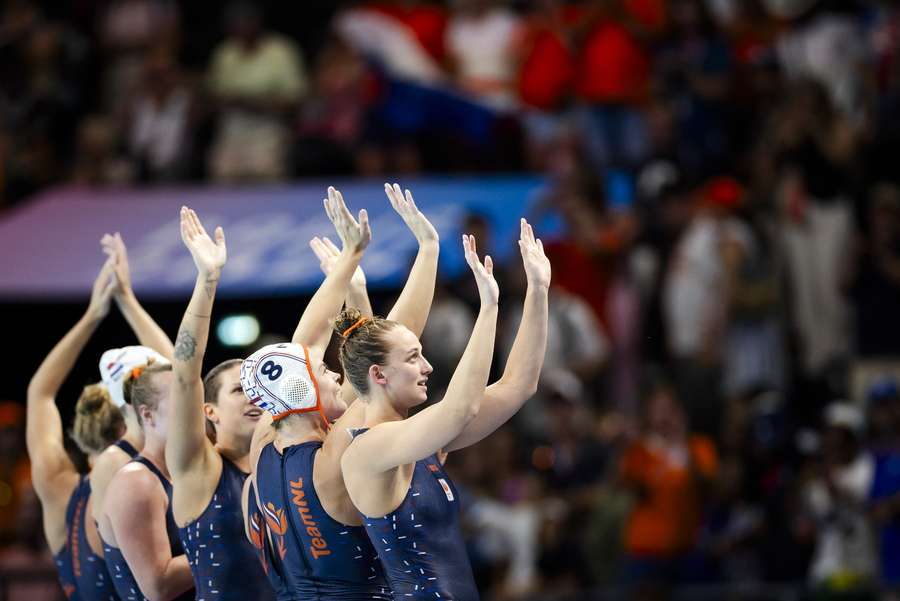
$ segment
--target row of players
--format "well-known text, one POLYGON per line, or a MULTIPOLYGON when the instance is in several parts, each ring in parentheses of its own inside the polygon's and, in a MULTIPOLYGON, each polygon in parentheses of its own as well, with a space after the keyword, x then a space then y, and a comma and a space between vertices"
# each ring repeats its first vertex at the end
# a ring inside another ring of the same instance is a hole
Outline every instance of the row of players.
POLYGON ((488 386, 498 312, 499 291, 490 257, 478 259, 474 237, 462 235, 465 258, 478 286, 480 308, 469 342, 442 399, 411 416, 409 411, 427 401, 430 366, 418 341, 431 307, 438 262, 439 236, 407 191, 385 184, 388 199, 420 245, 407 282, 387 318, 373 317, 359 263, 372 236, 365 209, 355 219, 339 192, 330 187, 323 206, 343 246, 339 249, 326 238, 310 241, 326 277, 303 312, 291 342, 263 347, 246 359, 225 360, 200 378, 215 295, 227 254, 222 227, 209 236, 193 210, 181 208, 181 236, 197 267, 197 280, 174 344, 138 303, 131 288, 126 250, 119 234, 101 240, 108 257, 94 285, 87 312, 43 360, 28 388, 27 441, 35 488, 42 503, 44 528, 67 597, 86 601, 195 599, 201 600, 452 599, 466 601, 479 598, 460 531, 460 494, 442 467, 450 452, 476 443, 500 427, 534 394, 546 349, 550 265, 528 222, 521 219, 519 245, 528 283, 521 322, 501 378, 488 386), (114 299, 143 346, 108 350, 99 361, 103 383, 86 387, 77 403, 73 435, 93 469, 80 476, 64 449, 63 426, 54 398, 90 337, 108 312, 114 299), (322 361, 334 330, 339 336, 343 380, 322 361))

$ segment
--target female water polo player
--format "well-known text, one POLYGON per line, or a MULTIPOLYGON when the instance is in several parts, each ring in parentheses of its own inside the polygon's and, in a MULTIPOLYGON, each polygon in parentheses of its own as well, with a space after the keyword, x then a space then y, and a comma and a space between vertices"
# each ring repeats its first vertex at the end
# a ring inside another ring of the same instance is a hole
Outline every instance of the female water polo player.
MULTIPOLYGON (((102 546, 92 514, 110 476, 122 463, 121 455, 127 457, 142 440, 128 425, 130 420, 110 401, 121 397, 121 381, 104 372, 104 385, 91 385, 85 388, 76 405, 76 413, 72 434, 80 449, 87 454, 92 469, 89 476, 80 476, 64 449, 62 423, 54 400, 60 387, 95 329, 107 314, 113 296, 140 341, 171 356, 172 344, 139 304, 131 291, 124 246, 118 236, 104 238, 104 246, 110 256, 94 284, 88 311, 44 360, 30 382, 27 398, 27 444, 32 466, 32 480, 42 506, 45 535, 58 567, 60 579, 67 596, 87 601, 117 599, 116 593, 102 551, 102 546), (113 246, 106 245, 107 239, 114 241, 113 246)), ((166 360, 152 348, 130 346, 128 352, 112 351, 118 366, 123 361, 166 360)))
POLYGON ((341 459, 344 484, 355 506, 364 514, 364 525, 382 563, 395 598, 470 600, 479 599, 459 526, 459 493, 441 467, 447 452, 476 443, 505 423, 535 391, 546 348, 548 287, 551 267, 530 226, 522 219, 519 244, 528 281, 522 320, 501 380, 485 389, 492 357, 499 293, 489 256, 482 266, 477 257, 474 239, 464 236, 465 257, 477 280, 481 306, 471 338, 442 400, 409 418, 409 409, 427 401, 427 381, 431 370, 415 334, 389 320, 361 318, 355 311, 346 311, 335 325, 345 338, 339 355, 346 375, 358 393, 365 410, 364 427, 356 431, 354 440, 341 459))
MULTIPOLYGON (((306 309, 292 344, 265 346, 245 361, 241 379, 248 397, 270 410, 274 424, 254 446, 253 481, 248 498, 248 535, 269 566, 270 579, 285 598, 362 600, 392 598, 374 550, 361 527, 360 516, 350 501, 341 480, 340 456, 351 440, 347 430, 362 424, 362 408, 355 402, 347 409, 348 396, 343 396, 336 374, 328 370, 321 358, 330 337, 330 319, 339 309, 361 254, 354 250, 355 222, 338 194, 325 207, 342 241, 343 251, 336 255, 326 242, 316 251, 329 276, 306 309)), ((419 333, 424 326, 433 296, 438 256, 438 235, 407 192, 405 197, 397 184, 385 188, 392 205, 416 237, 420 246, 409 279, 390 314, 419 333)))

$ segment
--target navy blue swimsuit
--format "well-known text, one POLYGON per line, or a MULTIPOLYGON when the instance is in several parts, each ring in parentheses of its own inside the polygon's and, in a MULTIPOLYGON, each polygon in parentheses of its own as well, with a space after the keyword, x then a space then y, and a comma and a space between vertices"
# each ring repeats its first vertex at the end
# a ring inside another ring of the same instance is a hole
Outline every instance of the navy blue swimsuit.
POLYGON ((222 471, 215 492, 203 513, 195 520, 179 530, 180 540, 188 557, 195 585, 197 601, 243 601, 249 599, 268 601, 276 598, 254 553, 254 548, 246 542, 241 507, 242 488, 247 475, 230 461, 222 456, 222 471))
MULTIPOLYGON (((138 584, 120 549, 111 546, 104 541, 104 553, 110 574, 119 597, 126 601, 142 601, 146 599, 141 592, 138 584)), ((184 551, 178 537, 178 532, 172 511, 172 487, 169 481, 149 459, 139 455, 132 460, 143 464, 158 478, 166 493, 168 500, 168 507, 166 515, 166 528, 172 557, 183 555, 184 551)), ((186 601, 194 599, 194 591, 191 589, 176 597, 174 601, 186 601)))
POLYGON ((249 525, 250 537, 263 570, 275 592, 277 601, 288 601, 294 599, 291 590, 279 570, 282 567, 274 562, 273 555, 269 542, 270 533, 263 514, 258 505, 254 485, 250 482, 247 506, 247 521, 249 525))
MULTIPOLYGON (((458 491, 442 467, 436 454, 416 462, 409 490, 399 507, 388 515, 380 517, 366 516, 364 520, 366 531, 379 556, 396 599, 429 600, 477 601, 479 597, 460 528, 460 503, 458 491)), ((359 429, 353 432, 356 437, 369 429, 359 429)))
MULTIPOLYGON (((66 540, 61 550, 53 556, 57 567, 59 580, 66 597, 71 601, 85 599, 80 594, 76 569, 80 561, 80 544, 83 537, 81 533, 84 528, 84 519, 87 503, 90 493, 90 483, 86 476, 81 476, 78 483, 73 491, 67 504, 65 519, 65 524, 67 533, 66 540)), ((84 574, 79 566, 77 572, 84 574)))
POLYGON ((316 454, 322 446, 322 442, 307 442, 284 449, 283 455, 271 443, 262 450, 257 466, 256 481, 261 508, 271 541, 266 547, 272 566, 268 574, 275 573, 287 583, 293 599, 299 601, 338 600, 351 601, 392 600, 390 592, 375 553, 362 527, 347 526, 331 518, 321 505, 313 484, 313 467, 316 454))
MULTIPOLYGON (((87 519, 92 519, 87 514, 87 505, 92 490, 88 477, 82 476, 68 503, 65 520, 67 533, 66 545, 53 557, 58 567, 63 590, 68 598, 84 601, 115 601, 119 599, 109 574, 104 558, 95 554, 88 543, 85 525, 87 519)), ((131 444, 124 440, 120 440, 113 444, 125 452, 133 458, 138 452, 131 444)))

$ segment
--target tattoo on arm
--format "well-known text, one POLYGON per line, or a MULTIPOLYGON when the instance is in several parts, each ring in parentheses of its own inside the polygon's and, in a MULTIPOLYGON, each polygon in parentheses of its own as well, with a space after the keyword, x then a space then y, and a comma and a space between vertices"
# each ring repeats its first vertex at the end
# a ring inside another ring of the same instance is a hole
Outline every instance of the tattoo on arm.
POLYGON ((174 355, 177 360, 182 361, 187 361, 194 357, 196 346, 196 340, 188 331, 183 330, 178 333, 175 345, 174 355))
POLYGON ((208 299, 212 299, 214 295, 218 280, 218 278, 211 278, 206 280, 205 281, 204 290, 206 294, 208 299))

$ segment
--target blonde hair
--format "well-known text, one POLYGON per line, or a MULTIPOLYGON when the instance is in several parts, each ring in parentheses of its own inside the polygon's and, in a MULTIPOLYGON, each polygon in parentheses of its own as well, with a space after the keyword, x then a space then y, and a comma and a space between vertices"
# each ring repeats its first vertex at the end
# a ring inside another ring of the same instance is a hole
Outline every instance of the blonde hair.
POLYGON ((125 426, 123 416, 119 410, 113 403, 105 386, 101 384, 92 384, 84 388, 76 404, 74 424, 71 433, 72 437, 81 451, 89 455, 100 453, 108 446, 113 443, 122 435, 125 426))
POLYGON ((339 355, 345 375, 359 394, 369 393, 368 371, 371 365, 384 365, 387 361, 390 349, 384 335, 400 324, 396 322, 378 317, 364 318, 357 308, 347 308, 332 321, 333 330, 342 336, 339 355))
POLYGON ((172 370, 172 365, 168 363, 163 364, 152 363, 145 366, 132 369, 125 377, 123 381, 123 396, 126 402, 132 406, 136 414, 139 423, 143 424, 140 410, 143 405, 154 411, 158 407, 160 392, 154 387, 150 375, 165 372, 172 370))

